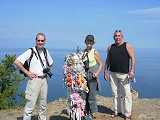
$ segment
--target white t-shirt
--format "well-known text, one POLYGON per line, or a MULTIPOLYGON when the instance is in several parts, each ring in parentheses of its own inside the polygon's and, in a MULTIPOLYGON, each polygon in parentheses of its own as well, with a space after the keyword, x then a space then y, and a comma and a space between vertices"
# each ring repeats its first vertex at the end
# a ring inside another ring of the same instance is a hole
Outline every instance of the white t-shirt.
MULTIPOLYGON (((46 68, 47 67, 47 63, 44 55, 43 50, 39 51, 40 56, 44 65, 44 68, 42 66, 38 54, 35 47, 33 47, 33 49, 35 53, 33 53, 33 56, 31 60, 30 65, 29 71, 30 71, 37 75, 38 76, 44 76, 43 69, 46 68)), ((24 62, 30 58, 32 50, 31 52, 31 49, 28 49, 27 51, 20 55, 17 59, 18 60, 23 64, 24 64, 24 62)), ((49 61, 49 65, 52 65, 53 63, 53 61, 47 49, 46 48, 48 63, 49 61)))

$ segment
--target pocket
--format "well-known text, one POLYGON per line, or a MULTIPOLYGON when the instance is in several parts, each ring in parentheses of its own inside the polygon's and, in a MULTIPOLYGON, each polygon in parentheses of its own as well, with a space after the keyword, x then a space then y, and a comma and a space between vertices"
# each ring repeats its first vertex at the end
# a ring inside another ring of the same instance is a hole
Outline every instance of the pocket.
POLYGON ((31 79, 33 80, 29 80, 26 87, 25 94, 25 98, 29 100, 32 100, 34 97, 33 93, 34 94, 35 93, 35 89, 36 81, 38 80, 34 79, 31 79))

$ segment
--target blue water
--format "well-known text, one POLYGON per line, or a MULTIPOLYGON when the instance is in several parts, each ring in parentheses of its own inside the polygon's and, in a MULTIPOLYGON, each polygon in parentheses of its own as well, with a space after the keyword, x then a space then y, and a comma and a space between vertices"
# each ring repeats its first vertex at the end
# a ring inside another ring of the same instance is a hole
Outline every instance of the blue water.
MULTIPOLYGON (((134 89, 139 93, 139 97, 142 98, 160 98, 160 92, 159 94, 160 88, 160 61, 159 63, 160 55, 160 47, 159 49, 153 48, 137 48, 133 51, 135 51, 136 62, 135 75, 137 82, 132 84, 133 89, 134 89)), ((53 101, 60 98, 66 98, 67 96, 65 86, 63 83, 63 74, 62 70, 64 62, 64 58, 66 54, 75 52, 77 50, 61 49, 49 49, 49 51, 54 61, 53 65, 51 70, 54 75, 50 79, 49 77, 48 84, 49 85, 48 92, 48 102, 53 101)), ((102 70, 99 77, 100 77, 101 87, 102 85, 102 90, 99 94, 99 91, 98 94, 105 96, 111 97, 112 95, 110 89, 109 82, 104 80, 103 77, 103 70, 102 70)), ((11 55, 15 54, 18 56, 26 50, 27 49, 21 48, 6 48, 0 50, 0 60, 5 58, 5 54, 9 54, 11 55)), ((98 49, 99 53, 100 53, 103 64, 105 63, 106 55, 106 50, 102 50, 98 49)), ((19 88, 19 91, 24 91, 26 86, 26 82, 23 82, 19 88)))

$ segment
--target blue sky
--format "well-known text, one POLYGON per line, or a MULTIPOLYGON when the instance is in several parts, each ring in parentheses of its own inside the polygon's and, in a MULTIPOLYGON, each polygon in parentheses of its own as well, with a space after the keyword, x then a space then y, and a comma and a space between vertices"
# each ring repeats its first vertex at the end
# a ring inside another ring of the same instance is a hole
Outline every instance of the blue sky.
POLYGON ((0 48, 28 48, 36 44, 34 40, 37 33, 42 32, 46 34, 47 40, 46 47, 59 49, 64 48, 75 48, 79 45, 81 48, 85 48, 84 40, 87 34, 93 34, 96 41, 95 48, 106 48, 113 42, 113 33, 115 29, 121 29, 124 35, 124 41, 128 42, 135 48, 160 48, 160 41, 159 37, 160 31, 160 0, 95 0, 24 0, 26 1, 18 0, 1 0, 0 3, 0 48))

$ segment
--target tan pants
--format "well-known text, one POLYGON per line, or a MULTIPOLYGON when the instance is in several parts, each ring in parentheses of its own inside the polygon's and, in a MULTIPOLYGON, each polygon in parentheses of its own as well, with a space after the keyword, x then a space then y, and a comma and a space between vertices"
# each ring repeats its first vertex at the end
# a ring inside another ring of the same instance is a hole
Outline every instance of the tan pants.
POLYGON ((123 105, 124 115, 128 117, 131 115, 132 104, 132 100, 131 89, 130 82, 127 76, 127 74, 112 72, 110 72, 110 83, 111 89, 114 99, 114 110, 116 113, 120 113, 122 109, 121 106, 122 108, 121 104, 121 100, 123 101, 123 105))
POLYGON ((35 78, 33 79, 28 81, 25 93, 26 94, 25 97, 27 100, 27 102, 25 106, 24 111, 23 120, 31 120, 31 118, 32 112, 35 107, 35 106, 38 101, 38 120, 46 120, 46 112, 47 100, 47 96, 48 88, 47 79, 45 78, 43 79, 39 78, 35 78))

